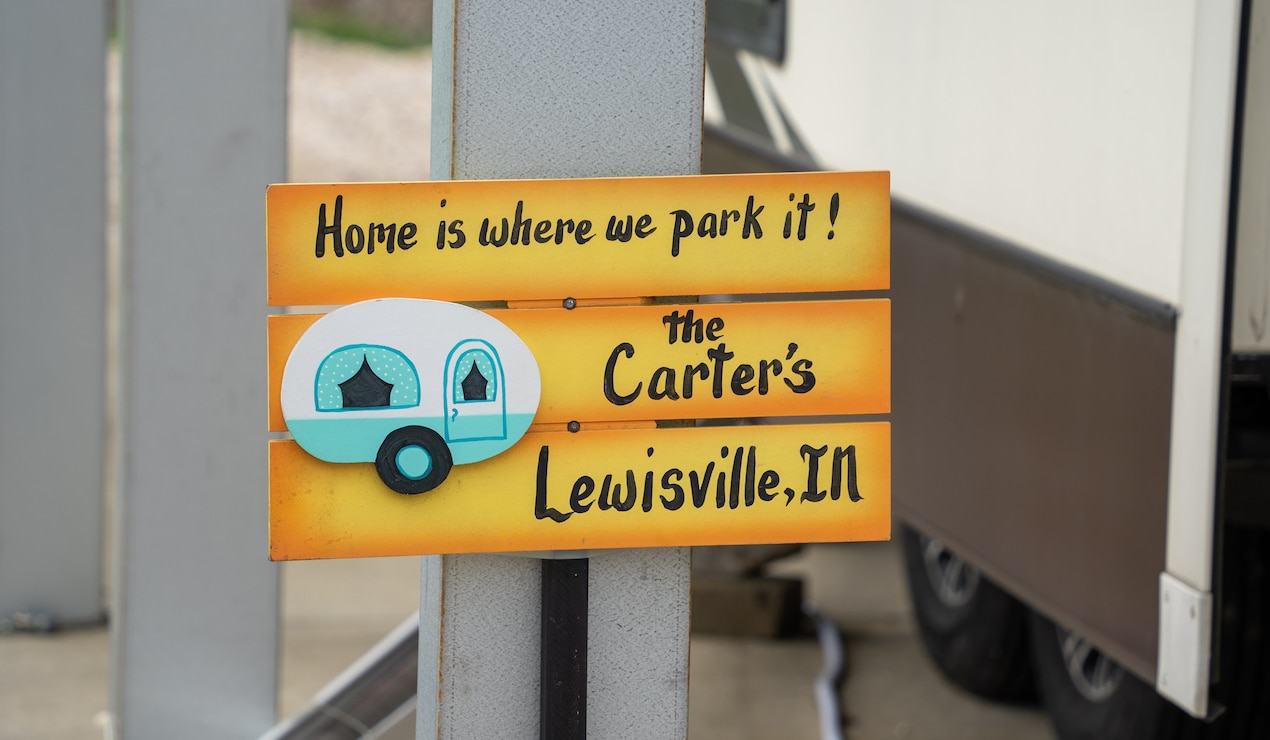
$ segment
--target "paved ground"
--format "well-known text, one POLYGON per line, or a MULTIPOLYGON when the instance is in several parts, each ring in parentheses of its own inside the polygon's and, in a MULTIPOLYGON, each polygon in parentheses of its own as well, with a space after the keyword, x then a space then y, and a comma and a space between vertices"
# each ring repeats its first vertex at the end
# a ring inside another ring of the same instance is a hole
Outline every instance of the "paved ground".
MULTIPOLYGON (((1003 708, 976 701, 944 684, 927 663, 915 638, 894 546, 888 544, 817 545, 777 565, 777 572, 805 577, 810 602, 844 628, 848 672, 841 692, 848 739, 1018 740, 1053 738, 1043 714, 1035 709, 1003 708)), ((292 52, 290 172, 295 181, 401 180, 426 178, 429 134, 430 60, 426 52, 387 52, 298 36, 292 52)), ((416 608, 418 589, 417 558, 291 563, 284 566, 281 712, 287 715, 416 608)), ((691 740, 810 739, 820 737, 812 688, 823 657, 814 639, 766 640, 696 636, 692 639, 689 700, 691 740)), ((95 740, 102 737, 109 692, 108 634, 101 628, 42 636, 18 634, 0 635, 0 740, 95 740)))
MULTIPOLYGON (((1043 714, 1035 709, 1002 707, 980 702, 948 686, 934 673, 915 639, 894 546, 887 544, 817 545, 777 566, 780 573, 805 577, 810 601, 844 628, 848 668, 841 694, 848 740, 1020 740, 1053 738, 1043 714)), ((290 563, 284 566, 281 710, 286 715, 300 709, 311 695, 417 608, 418 560, 413 558, 290 563)), ((689 692, 689 740, 814 740, 820 737, 812 685, 822 665, 822 651, 814 639, 769 640, 695 635, 692 640, 689 692)), ((0 740, 99 740, 108 702, 108 637, 104 628, 46 636, 0 635, 0 740)))

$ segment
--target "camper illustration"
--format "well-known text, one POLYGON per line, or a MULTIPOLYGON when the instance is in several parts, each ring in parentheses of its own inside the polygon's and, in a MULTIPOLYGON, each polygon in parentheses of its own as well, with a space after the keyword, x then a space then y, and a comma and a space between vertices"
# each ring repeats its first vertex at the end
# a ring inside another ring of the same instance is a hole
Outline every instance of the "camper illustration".
POLYGON ((540 376, 535 358, 521 339, 494 317, 463 305, 422 299, 381 299, 357 303, 333 311, 315 322, 300 338, 285 364, 281 392, 282 412, 294 440, 312 456, 333 463, 373 463, 382 481, 395 492, 412 494, 433 490, 445 480, 452 466, 485 460, 511 447, 523 436, 533 419, 540 398, 540 376))

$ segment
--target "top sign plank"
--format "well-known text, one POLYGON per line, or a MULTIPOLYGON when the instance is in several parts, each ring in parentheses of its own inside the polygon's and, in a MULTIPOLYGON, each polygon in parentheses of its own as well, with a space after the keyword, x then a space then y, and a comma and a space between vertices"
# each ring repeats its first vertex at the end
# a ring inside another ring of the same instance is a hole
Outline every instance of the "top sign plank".
POLYGON ((385 296, 430 298, 450 301, 556 299, 637 296, 874 290, 889 289, 889 172, 869 172, 530 181, 447 181, 411 183, 273 185, 267 195, 268 301, 274 306, 341 304, 385 296))

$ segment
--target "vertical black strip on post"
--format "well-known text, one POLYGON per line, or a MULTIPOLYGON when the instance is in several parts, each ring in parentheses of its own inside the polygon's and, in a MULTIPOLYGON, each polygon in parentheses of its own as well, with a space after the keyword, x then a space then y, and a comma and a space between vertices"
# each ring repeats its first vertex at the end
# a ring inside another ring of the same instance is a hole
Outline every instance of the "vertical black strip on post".
POLYGON ((540 740, 584 740, 586 736, 587 628, 589 560, 585 559, 558 560, 546 559, 542 561, 540 721, 540 740))

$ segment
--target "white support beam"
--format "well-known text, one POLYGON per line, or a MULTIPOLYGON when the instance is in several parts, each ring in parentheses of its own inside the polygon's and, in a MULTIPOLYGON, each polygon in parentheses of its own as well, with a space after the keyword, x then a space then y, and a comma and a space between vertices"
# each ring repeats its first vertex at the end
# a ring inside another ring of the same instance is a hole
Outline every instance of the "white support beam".
POLYGON ((1167 571, 1200 591, 1212 591, 1212 574, 1218 427, 1221 418, 1220 397, 1227 237, 1240 11, 1238 0, 1221 0, 1202 4, 1196 9, 1195 45, 1189 133, 1180 299, 1174 366, 1166 561, 1167 571))
POLYGON ((133 740, 180 737, 186 740, 256 738, 270 728, 275 718, 278 650, 278 568, 267 559, 264 199, 266 185, 284 180, 288 13, 286 1, 129 0, 121 6, 122 106, 123 400, 114 612, 112 704, 116 736, 133 740))
MULTIPOLYGON (((437 0, 434 12, 434 49, 432 175, 434 179, 544 178, 697 174, 700 168, 705 0, 600 1, 581 3, 565 0, 437 0)), ((540 564, 534 559, 499 556, 446 556, 440 568, 433 559, 425 563, 421 611, 419 738, 533 737, 538 731, 540 564)), ((592 553, 589 582, 588 736, 608 738, 684 738, 687 726, 687 684, 689 553, 684 549, 592 553)))
MULTIPOLYGON (((1176 330, 1166 535, 1166 570, 1161 579, 1161 608, 1172 589, 1174 596, 1185 593, 1197 603, 1208 603, 1213 588, 1217 507, 1218 431, 1221 420, 1222 361, 1227 242, 1241 3, 1236 0, 1197 3, 1191 88, 1179 312, 1176 330)), ((1207 682, 1212 620, 1207 618, 1185 623, 1162 610, 1156 688, 1196 717, 1207 714, 1207 682)))
POLYGON ((24 612, 43 624, 98 622, 103 614, 101 550, 103 526, 105 267, 105 9, 103 0, 78 0, 54 3, 0 2, 0 577, 0 621, 24 612))

